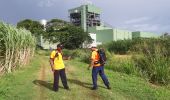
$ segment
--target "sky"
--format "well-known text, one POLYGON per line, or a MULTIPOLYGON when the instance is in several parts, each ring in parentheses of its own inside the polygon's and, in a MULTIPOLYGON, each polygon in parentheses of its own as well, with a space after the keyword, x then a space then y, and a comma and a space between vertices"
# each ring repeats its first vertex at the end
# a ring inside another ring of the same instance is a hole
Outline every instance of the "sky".
POLYGON ((166 32, 170 33, 170 14, 169 12, 170 8, 169 3, 170 5, 170 0, 0 0, 0 20, 11 24, 15 25, 20 21, 26 19, 40 20, 43 19, 49 20, 55 18, 57 18, 69 21, 69 18, 68 9, 74 8, 80 6, 80 5, 89 3, 101 8, 102 9, 101 20, 106 23, 114 27, 121 29, 125 29, 131 31, 139 31, 154 32, 158 34, 160 34, 166 32))

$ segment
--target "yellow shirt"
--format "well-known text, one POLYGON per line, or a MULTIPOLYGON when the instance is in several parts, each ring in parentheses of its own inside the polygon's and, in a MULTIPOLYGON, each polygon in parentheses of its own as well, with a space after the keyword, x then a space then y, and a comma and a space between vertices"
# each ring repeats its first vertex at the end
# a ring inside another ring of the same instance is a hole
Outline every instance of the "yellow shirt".
POLYGON ((51 52, 50 58, 54 59, 54 67, 53 65, 54 70, 58 70, 63 69, 65 68, 62 56, 62 54, 58 52, 58 56, 56 56, 57 51, 55 50, 51 52))
MULTIPOLYGON (((91 59, 95 62, 99 61, 100 57, 99 59, 99 53, 98 55, 97 49, 94 51, 92 51, 91 59)), ((94 67, 96 67, 100 66, 100 63, 96 63, 98 64, 94 64, 94 67)))

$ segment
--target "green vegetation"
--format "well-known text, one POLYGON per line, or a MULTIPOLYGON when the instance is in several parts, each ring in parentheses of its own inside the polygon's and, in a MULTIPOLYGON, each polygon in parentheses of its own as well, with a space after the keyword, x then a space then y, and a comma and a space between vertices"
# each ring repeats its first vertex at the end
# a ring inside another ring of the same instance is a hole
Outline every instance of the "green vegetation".
POLYGON ((125 54, 129 51, 132 46, 132 44, 134 40, 133 41, 131 40, 120 40, 116 41, 113 41, 107 44, 102 45, 101 47, 105 48, 110 52, 114 52, 116 54, 125 54))
MULTIPOLYGON (((143 77, 150 81, 151 83, 158 84, 163 84, 165 85, 170 83, 170 38, 166 37, 167 38, 149 39, 141 39, 120 41, 114 42, 107 44, 99 46, 99 48, 101 47, 105 49, 107 57, 107 61, 106 65, 105 65, 107 69, 111 69, 111 70, 128 74, 130 74, 143 77), (116 56, 117 53, 122 54, 126 53, 125 54, 127 55, 122 55, 116 56)), ((90 54, 89 50, 74 50, 70 55, 77 57, 82 61, 88 63, 90 55, 86 55, 86 54, 90 54)))
POLYGON ((68 22, 63 20, 57 19, 52 19, 46 23, 48 24, 44 26, 39 23, 38 21, 34 21, 30 19, 26 19, 17 23, 17 27, 20 28, 24 28, 28 30, 39 40, 40 36, 41 35, 42 35, 44 40, 49 41, 51 43, 58 43, 58 42, 62 43, 65 47, 65 48, 69 49, 73 49, 82 48, 83 43, 87 43, 87 44, 92 42, 92 40, 90 36, 85 32, 84 31, 81 27, 75 26, 68 22))
POLYGON ((17 28, 25 28, 25 29, 30 31, 33 35, 37 37, 38 36, 41 34, 44 34, 44 29, 43 25, 41 25, 38 21, 34 21, 30 19, 27 19, 23 20, 17 23, 17 28))
POLYGON ((24 29, 18 29, 13 26, 0 22, 0 55, 1 53, 0 60, 0 72, 6 72, 10 73, 11 72, 17 67, 22 67, 22 66, 27 64, 30 60, 34 53, 35 45, 35 39, 31 34, 30 32, 24 29))
POLYGON ((57 99, 58 100, 66 100, 71 99, 78 100, 82 99, 95 100, 101 100, 105 99, 110 100, 145 100, 169 100, 170 98, 170 88, 163 86, 158 86, 151 84, 147 82, 143 79, 139 77, 134 76, 112 71, 113 70, 107 70, 106 68, 105 72, 108 77, 112 89, 110 90, 106 89, 100 77, 98 77, 98 83, 99 87, 98 90, 94 91, 90 90, 92 86, 91 74, 91 70, 87 70, 87 68, 88 64, 80 62, 78 59, 67 61, 65 61, 66 67, 66 71, 68 79, 68 83, 71 89, 71 91, 64 90, 60 80, 60 87, 58 92, 56 92, 52 91, 53 76, 50 68, 48 60, 49 60, 48 57, 44 56, 44 51, 40 52, 37 53, 40 53, 36 55, 32 61, 31 64, 13 73, 5 75, 0 78, 0 99, 5 100, 10 100, 8 99, 17 100, 41 100, 46 99, 53 100, 57 99))
POLYGON ((108 60, 106 65, 109 69, 113 69, 115 71, 122 72, 127 74, 131 74, 143 77, 155 84, 169 84, 170 82, 170 38, 167 36, 163 38, 152 38, 148 39, 140 38, 132 40, 124 40, 116 41, 106 44, 99 46, 105 49, 108 57, 108 60), (127 54, 131 57, 127 57, 127 59, 120 59, 116 57, 115 57, 114 53, 117 54, 127 54))
POLYGON ((39 56, 35 56, 33 60, 30 61, 32 62, 28 65, 24 67, 23 67, 16 71, 12 73, 8 74, 4 74, 4 75, 0 77, 0 100, 33 100, 37 95, 37 89, 35 89, 35 85, 31 82, 37 77, 37 75, 39 71, 42 66, 41 67, 41 62, 43 62, 43 58, 39 56))
POLYGON ((109 55, 108 60, 105 66, 106 66, 106 68, 111 70, 124 73, 129 74, 138 75, 138 71, 135 67, 135 65, 132 59, 131 60, 131 56, 127 55, 116 55, 112 54, 112 56, 110 56, 109 55))
POLYGON ((72 99, 76 100, 85 99, 93 100, 95 99, 99 100, 108 99, 125 100, 138 99, 151 100, 155 99, 162 100, 169 100, 170 98, 170 37, 166 36, 156 39, 144 39, 124 40, 116 41, 106 44, 100 46, 98 47, 104 48, 107 56, 107 62, 105 66, 105 72, 109 79, 112 89, 113 90, 107 90, 104 85, 101 79, 99 79, 99 89, 96 91, 89 90, 92 85, 91 76, 91 72, 87 68, 89 63, 90 53, 91 53, 89 49, 80 49, 84 42, 91 42, 91 39, 87 33, 86 33, 79 27, 74 26, 69 23, 62 20, 53 19, 47 23, 46 32, 42 29, 40 23, 29 20, 25 20, 22 22, 18 23, 18 27, 25 27, 32 32, 30 32, 24 29, 18 29, 13 26, 4 23, 0 23, 0 73, 4 73, 0 78, 0 100, 12 99, 16 100, 21 99, 31 99, 35 100, 48 99, 59 99, 63 100, 68 99, 72 99), (66 70, 68 78, 68 82, 71 89, 71 91, 67 91, 63 89, 60 83, 60 89, 57 93, 52 90, 53 75, 49 66, 49 59, 50 51, 36 51, 36 57, 34 55, 34 51, 36 42, 32 34, 36 33, 38 34, 43 33, 42 31, 47 34, 43 34, 44 38, 54 43, 59 42, 63 43, 66 49, 63 50, 64 56, 69 56, 72 58, 70 61, 66 61, 66 70), (34 60, 30 59, 34 56, 34 60), (6 75, 6 72, 11 73, 6 75), (27 64, 31 61, 31 64, 27 64), (26 67, 22 67, 26 65, 26 67), (19 69, 15 71, 15 69, 19 69))
POLYGON ((91 37, 85 32, 84 31, 84 30, 79 27, 78 27, 71 25, 62 30, 62 32, 58 32, 57 37, 59 40, 59 42, 63 44, 65 48, 69 49, 73 49, 82 48, 83 43, 86 41, 91 42, 91 37))
POLYGON ((152 83, 167 84, 170 82, 170 45, 170 38, 165 38, 167 39, 149 39, 142 42, 141 43, 134 46, 136 51, 137 52, 141 55, 133 59, 135 63, 137 68, 139 68, 143 75, 144 76, 146 76, 152 83))
POLYGON ((46 32, 47 33, 43 34, 44 39, 50 41, 51 43, 55 43, 59 42, 63 44, 65 48, 70 49, 76 49, 81 48, 84 42, 86 41, 88 43, 92 42, 92 40, 90 36, 80 27, 75 26, 68 22, 61 20, 57 19, 53 19, 48 22, 47 23, 46 28, 46 32))

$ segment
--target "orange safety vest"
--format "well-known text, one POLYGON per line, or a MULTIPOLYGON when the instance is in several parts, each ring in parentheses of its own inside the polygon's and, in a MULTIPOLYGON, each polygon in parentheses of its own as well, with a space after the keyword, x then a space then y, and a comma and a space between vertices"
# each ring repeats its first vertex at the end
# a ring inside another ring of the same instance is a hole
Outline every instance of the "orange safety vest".
POLYGON ((94 51, 92 51, 92 55, 91 58, 94 62, 94 67, 98 67, 101 66, 100 61, 99 63, 100 57, 98 53, 96 48, 96 50, 94 51))

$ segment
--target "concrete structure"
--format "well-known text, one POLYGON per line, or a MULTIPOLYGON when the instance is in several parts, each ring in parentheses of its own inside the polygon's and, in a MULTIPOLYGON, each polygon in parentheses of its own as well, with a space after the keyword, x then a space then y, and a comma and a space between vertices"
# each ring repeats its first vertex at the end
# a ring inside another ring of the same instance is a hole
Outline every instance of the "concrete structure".
POLYGON ((141 38, 146 38, 157 37, 159 36, 155 34, 150 32, 141 32, 139 31, 133 32, 126 30, 119 29, 117 28, 113 28, 106 24, 102 23, 101 18, 100 20, 101 9, 91 4, 86 4, 88 5, 83 5, 79 7, 75 8, 69 10, 70 18, 70 22, 75 25, 77 26, 81 26, 86 32, 96 34, 96 38, 94 42, 92 43, 99 43, 97 44, 106 43, 112 41, 123 40, 127 39, 131 39, 140 37, 141 38))
MULTIPOLYGON (((79 7, 74 8, 69 10, 69 14, 70 22, 75 25, 77 26, 81 26, 84 30, 86 32, 88 32, 94 41, 93 41, 92 45, 97 44, 97 45, 100 44, 109 42, 114 41, 120 40, 131 39, 140 37, 141 38, 146 38, 157 37, 159 36, 155 34, 150 32, 141 32, 139 31, 133 32, 126 30, 119 29, 117 28, 113 28, 112 26, 101 21, 101 17, 100 17, 102 10, 98 7, 95 6, 91 4, 86 4, 88 5, 82 5, 79 7)), ((54 48, 56 48, 56 44, 51 44, 47 41, 44 41, 42 37, 41 36, 39 43, 39 45, 45 49, 54 48)), ((42 25, 44 25, 45 26, 47 21, 45 20, 41 20, 42 25)), ((83 44, 85 45, 85 43, 83 44)), ((85 47, 87 46, 83 46, 85 47)))
MULTIPOLYGON (((53 44, 55 43, 49 43, 51 42, 47 41, 44 40, 42 35, 38 37, 37 40, 37 45, 44 49, 56 49, 57 45, 57 43, 53 44)), ((44 31, 46 31, 46 28, 47 20, 43 19, 41 20, 40 21, 40 25, 41 23, 44 27, 44 31)))
POLYGON ((108 42, 113 41, 128 39, 132 39, 132 33, 130 31, 124 30, 119 29, 110 27, 110 26, 103 23, 102 22, 100 18, 101 10, 101 9, 91 4, 86 4, 88 5, 83 5, 79 7, 75 8, 69 10, 70 20, 71 23, 77 26, 81 26, 84 30, 85 31, 87 32, 96 34, 96 39, 95 43, 99 44, 108 42))
POLYGON ((130 31, 118 29, 116 28, 101 27, 99 26, 100 27, 96 26, 98 27, 93 27, 89 28, 89 32, 94 33, 96 33, 96 43, 101 43, 99 44, 104 43, 106 43, 112 41, 123 40, 128 39, 132 39, 132 33, 130 31))
POLYGON ((134 31, 136 32, 132 32, 132 38, 155 38, 160 36, 154 33, 148 32, 134 31))
POLYGON ((70 20, 70 22, 77 26, 81 26, 84 30, 84 31, 88 31, 88 27, 99 26, 101 25, 100 17, 101 9, 95 6, 90 4, 91 5, 83 5, 79 7, 75 8, 69 10, 70 20))
POLYGON ((93 41, 91 44, 84 42, 83 45, 84 48, 89 48, 95 45, 97 45, 96 40, 96 33, 89 33, 90 37, 94 40, 93 41))

